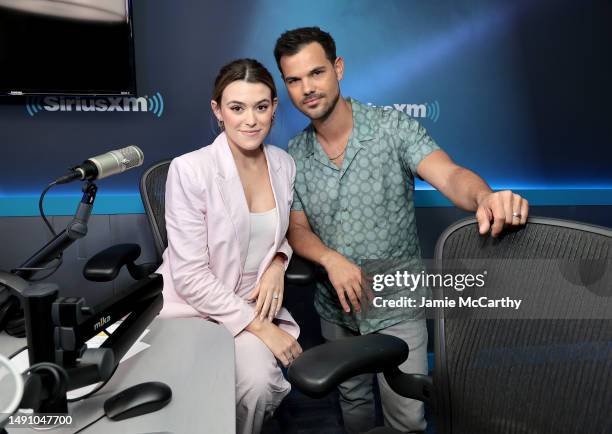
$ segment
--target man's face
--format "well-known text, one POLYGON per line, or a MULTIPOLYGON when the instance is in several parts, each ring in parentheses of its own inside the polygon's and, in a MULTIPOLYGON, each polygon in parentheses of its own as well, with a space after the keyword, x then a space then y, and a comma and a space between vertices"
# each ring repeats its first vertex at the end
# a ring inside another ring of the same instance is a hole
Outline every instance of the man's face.
POLYGON ((343 60, 339 56, 333 65, 326 56, 323 47, 318 43, 314 42, 305 46, 294 55, 281 57, 280 63, 284 81, 290 97, 295 107, 312 120, 325 119, 333 110, 340 96, 339 82, 343 76, 343 60))

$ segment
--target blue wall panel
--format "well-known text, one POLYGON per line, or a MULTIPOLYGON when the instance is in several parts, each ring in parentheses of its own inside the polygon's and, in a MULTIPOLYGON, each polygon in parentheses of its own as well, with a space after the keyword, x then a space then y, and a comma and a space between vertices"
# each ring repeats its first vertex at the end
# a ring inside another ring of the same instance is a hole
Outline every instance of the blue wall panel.
MULTIPOLYGON (((368 103, 407 111, 419 119, 441 146, 459 163, 475 170, 496 187, 534 190, 539 204, 611 204, 612 176, 612 126, 610 109, 612 65, 608 47, 612 46, 612 6, 605 1, 535 0, 474 0, 440 1, 397 0, 273 1, 133 0, 137 81, 140 96, 147 100, 137 111, 77 111, 77 103, 70 104, 72 111, 47 111, 57 101, 6 97, 0 100, 0 143, 4 155, 0 162, 0 215, 28 215, 44 186, 68 167, 91 156, 134 143, 145 151, 146 165, 187 152, 210 142, 216 133, 209 106, 212 83, 220 65, 239 57, 256 57, 270 68, 280 89, 280 112, 269 141, 285 149, 288 139, 307 124, 307 119, 293 108, 282 85, 271 51, 280 32, 297 26, 318 25, 332 33, 347 67, 342 92, 368 103)), ((139 213, 139 205, 127 197, 135 195, 142 168, 100 182, 98 213, 139 213)), ((61 188, 49 195, 49 213, 65 213, 79 194, 78 184, 61 188)), ((440 197, 422 192, 420 205, 445 204, 440 197)), ((41 74, 53 65, 41 65, 41 74)))

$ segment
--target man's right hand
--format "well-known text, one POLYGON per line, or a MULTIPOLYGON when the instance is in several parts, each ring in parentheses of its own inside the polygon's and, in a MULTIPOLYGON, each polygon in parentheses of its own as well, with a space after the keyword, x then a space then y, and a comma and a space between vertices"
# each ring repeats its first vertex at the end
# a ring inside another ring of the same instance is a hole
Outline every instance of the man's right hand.
POLYGON ((246 327, 246 330, 254 334, 261 339, 279 361, 286 367, 290 365, 302 352, 302 348, 294 337, 280 328, 276 325, 266 320, 262 320, 257 317, 246 327))
POLYGON ((342 307, 346 313, 350 312, 349 300, 355 312, 361 312, 360 302, 362 295, 362 280, 361 269, 339 253, 325 246, 321 240, 312 230, 304 211, 297 211, 293 210, 290 214, 290 220, 288 234, 288 240, 295 252, 303 257, 321 265, 326 269, 329 279, 337 294, 342 307))
POLYGON ((330 281, 337 293, 340 302, 345 312, 350 313, 349 300, 355 312, 360 312, 361 308, 360 304, 363 292, 362 287, 362 275, 361 270, 358 266, 336 251, 331 250, 321 258, 321 264, 327 272, 330 281))

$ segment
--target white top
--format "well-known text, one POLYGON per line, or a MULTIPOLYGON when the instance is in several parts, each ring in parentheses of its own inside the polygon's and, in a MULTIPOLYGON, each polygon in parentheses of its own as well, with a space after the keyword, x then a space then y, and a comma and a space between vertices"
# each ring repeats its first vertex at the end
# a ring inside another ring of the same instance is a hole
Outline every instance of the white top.
POLYGON ((260 213, 250 213, 250 236, 244 272, 257 272, 261 263, 268 252, 274 246, 275 233, 278 222, 276 208, 274 208, 268 211, 260 213))

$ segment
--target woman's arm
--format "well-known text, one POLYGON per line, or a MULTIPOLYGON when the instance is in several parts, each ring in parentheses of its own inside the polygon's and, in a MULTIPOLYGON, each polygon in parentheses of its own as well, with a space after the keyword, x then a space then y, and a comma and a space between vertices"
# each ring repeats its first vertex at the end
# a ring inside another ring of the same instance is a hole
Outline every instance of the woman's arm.
POLYGON ((286 367, 296 358, 302 353, 302 348, 294 337, 280 328, 276 325, 270 322, 256 318, 245 329, 254 334, 261 339, 279 361, 286 367))
POLYGON ((282 306, 282 302, 284 297, 284 278, 287 260, 285 255, 278 252, 263 273, 260 280, 248 297, 249 300, 257 300, 255 308, 255 315, 262 320, 267 318, 270 322, 277 316, 282 306))

